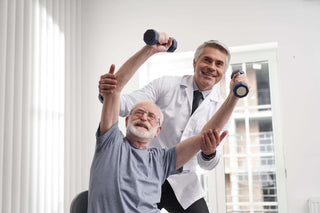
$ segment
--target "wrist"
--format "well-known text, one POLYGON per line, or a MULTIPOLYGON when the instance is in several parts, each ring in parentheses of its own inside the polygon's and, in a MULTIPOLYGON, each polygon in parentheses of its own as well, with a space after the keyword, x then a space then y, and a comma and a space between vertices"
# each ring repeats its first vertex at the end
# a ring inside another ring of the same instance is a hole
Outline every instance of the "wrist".
POLYGON ((231 104, 235 106, 238 102, 240 98, 236 96, 235 95, 233 91, 230 91, 230 92, 227 98, 226 99, 226 103, 227 101, 230 105, 231 104))
POLYGON ((103 99, 104 100, 101 94, 99 92, 99 94, 98 98, 101 103, 103 103, 103 99))
POLYGON ((151 46, 149 45, 145 45, 143 48, 146 52, 149 57, 150 57, 155 54, 159 52, 160 51, 158 51, 151 46))
POLYGON ((208 155, 204 153, 201 151, 201 155, 204 160, 209 160, 213 159, 216 155, 216 151, 213 153, 208 155))

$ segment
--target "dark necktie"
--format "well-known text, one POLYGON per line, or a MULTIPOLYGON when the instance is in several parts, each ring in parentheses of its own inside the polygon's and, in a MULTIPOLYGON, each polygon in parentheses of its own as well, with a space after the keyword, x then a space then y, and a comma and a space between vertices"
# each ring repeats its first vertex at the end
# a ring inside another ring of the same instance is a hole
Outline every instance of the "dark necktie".
POLYGON ((191 116, 195 110, 196 110, 199 105, 200 100, 203 99, 202 93, 198 90, 195 90, 193 96, 193 98, 192 111, 191 116))

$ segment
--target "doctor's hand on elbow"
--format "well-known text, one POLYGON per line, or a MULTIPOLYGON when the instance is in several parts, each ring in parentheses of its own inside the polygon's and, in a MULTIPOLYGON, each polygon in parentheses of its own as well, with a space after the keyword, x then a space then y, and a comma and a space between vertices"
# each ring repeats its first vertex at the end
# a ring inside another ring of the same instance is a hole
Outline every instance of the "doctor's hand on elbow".
POLYGON ((117 84, 117 76, 114 74, 115 66, 113 63, 110 67, 109 72, 101 76, 100 79, 98 87, 99 88, 99 92, 103 97, 103 95, 113 93, 115 88, 116 88, 117 84))
POLYGON ((224 139, 228 132, 227 131, 223 131, 220 135, 219 132, 219 131, 215 129, 210 129, 206 131, 205 130, 202 134, 201 141, 201 150, 203 154, 208 156, 214 154, 216 151, 216 149, 223 139, 224 139))

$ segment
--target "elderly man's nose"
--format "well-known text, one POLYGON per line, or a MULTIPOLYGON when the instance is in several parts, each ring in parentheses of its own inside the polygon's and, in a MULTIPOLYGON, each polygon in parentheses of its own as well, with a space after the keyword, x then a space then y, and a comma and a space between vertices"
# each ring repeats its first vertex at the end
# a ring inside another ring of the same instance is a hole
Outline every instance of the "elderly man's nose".
POLYGON ((148 114, 146 112, 142 114, 141 119, 146 120, 148 119, 148 114))

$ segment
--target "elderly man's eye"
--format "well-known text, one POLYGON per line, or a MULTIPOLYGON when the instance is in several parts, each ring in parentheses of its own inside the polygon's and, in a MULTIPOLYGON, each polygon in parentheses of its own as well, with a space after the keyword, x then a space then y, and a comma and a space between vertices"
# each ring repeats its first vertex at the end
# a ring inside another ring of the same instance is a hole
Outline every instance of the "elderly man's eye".
POLYGON ((156 115, 152 113, 148 113, 150 114, 148 115, 150 119, 155 120, 156 120, 156 115))

